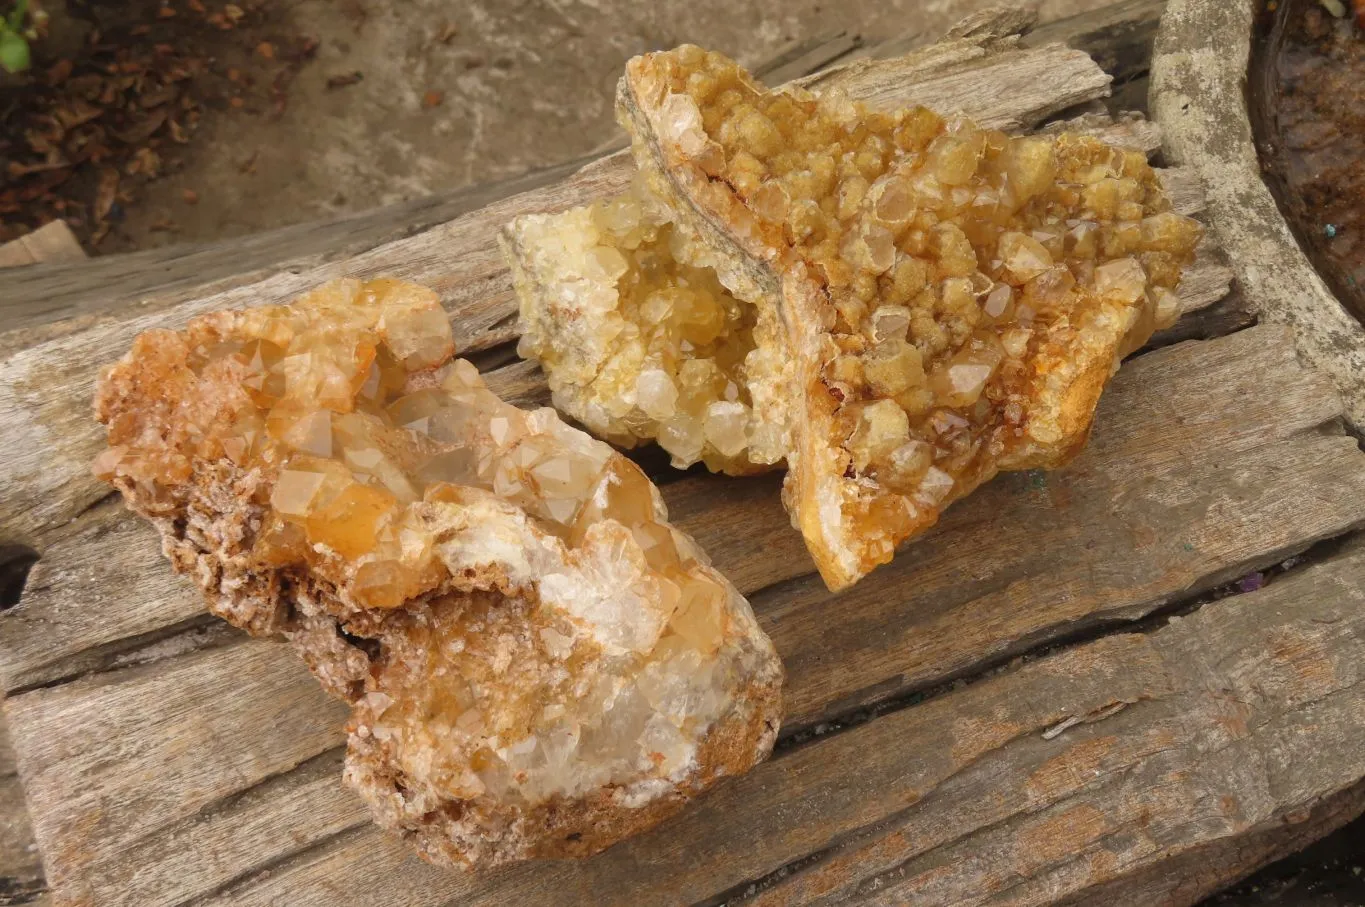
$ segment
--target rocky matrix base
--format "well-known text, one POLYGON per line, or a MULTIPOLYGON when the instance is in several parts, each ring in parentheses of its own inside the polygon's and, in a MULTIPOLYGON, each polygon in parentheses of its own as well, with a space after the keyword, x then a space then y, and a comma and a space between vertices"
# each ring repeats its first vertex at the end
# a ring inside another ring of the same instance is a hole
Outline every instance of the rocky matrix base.
POLYGON ((450 328, 433 292, 398 281, 330 283, 289 306, 216 313, 193 321, 184 332, 148 331, 100 381, 95 407, 111 444, 94 468, 159 529, 172 564, 199 581, 212 612, 256 634, 283 634, 330 692, 352 703, 345 778, 368 802, 376 818, 434 861, 486 865, 529 857, 587 855, 661 820, 720 777, 745 771, 770 752, 780 717, 781 665, 745 601, 688 537, 669 526, 658 492, 633 464, 546 409, 528 413, 499 401, 467 362, 453 360, 450 328))
POLYGON ((520 218, 503 232, 521 301, 524 353, 542 362, 559 407, 612 440, 657 439, 679 466, 699 461, 732 474, 788 463, 787 504, 829 586, 840 589, 891 558, 897 544, 931 526, 945 507, 1001 470, 1060 466, 1082 447, 1102 388, 1121 360, 1179 312, 1174 292, 1201 236, 1199 224, 1174 213, 1144 155, 1075 135, 1012 137, 920 108, 875 114, 839 95, 764 89, 720 54, 688 46, 631 60, 618 93, 618 115, 632 136, 641 179, 624 197, 586 209, 520 218))

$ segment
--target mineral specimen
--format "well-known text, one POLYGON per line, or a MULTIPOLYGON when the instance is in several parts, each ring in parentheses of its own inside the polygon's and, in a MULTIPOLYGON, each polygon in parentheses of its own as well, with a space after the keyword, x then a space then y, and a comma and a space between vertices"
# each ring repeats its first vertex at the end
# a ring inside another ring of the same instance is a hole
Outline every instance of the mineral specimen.
POLYGON ((587 855, 660 820, 722 776, 743 772, 770 752, 779 721, 781 665, 746 603, 687 536, 668 525, 659 493, 633 463, 544 409, 528 413, 498 400, 467 361, 453 360, 450 328, 433 292, 397 281, 331 282, 289 306, 222 312, 196 319, 183 332, 149 331, 101 378, 95 409, 110 438, 94 469, 160 530, 168 557, 202 586, 211 611, 256 634, 283 634, 330 692, 352 703, 345 776, 384 826, 397 830, 431 860, 486 865, 525 857, 587 855))
POLYGON ((842 588, 892 557, 897 544, 932 525, 945 507, 1001 470, 1058 466, 1080 451, 1103 385, 1122 359, 1179 314, 1175 290, 1201 236, 1198 224, 1174 213, 1144 155, 1073 134, 1013 137, 920 108, 874 113, 833 91, 817 97, 799 88, 765 91, 731 60, 686 46, 632 59, 618 90, 618 116, 631 135, 640 178, 624 197, 561 214, 520 217, 502 233, 521 302, 524 353, 541 360, 558 406, 604 437, 621 442, 655 437, 679 466, 702 460, 713 469, 743 472, 787 462, 785 499, 829 587, 842 588))

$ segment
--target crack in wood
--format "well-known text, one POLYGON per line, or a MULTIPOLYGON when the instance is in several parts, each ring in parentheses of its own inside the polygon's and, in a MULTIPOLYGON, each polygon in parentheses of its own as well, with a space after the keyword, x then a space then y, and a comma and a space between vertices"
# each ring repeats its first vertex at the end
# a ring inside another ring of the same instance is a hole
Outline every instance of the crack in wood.
MULTIPOLYGON (((1137 617, 1105 620, 980 663, 970 671, 946 676, 932 685, 906 688, 869 706, 840 711, 835 703, 818 723, 802 725, 784 725, 772 757, 777 759, 825 737, 851 730, 880 717, 925 703, 1002 674, 1026 664, 1118 634, 1151 634, 1169 625, 1173 618, 1190 616, 1208 604, 1246 592, 1233 580, 1213 584, 1208 588, 1196 590, 1137 617)), ((1239 566, 1235 572, 1242 576, 1260 573, 1264 586, 1291 571, 1304 569, 1337 557, 1347 544, 1360 535, 1358 526, 1288 554, 1282 552, 1262 563, 1239 566)), ((1042 735, 1048 740, 1070 727, 1090 720, 1088 715, 1071 716, 1042 735)), ((1105 704, 1096 720, 1116 713, 1129 703, 1105 704)), ((870 691, 864 690, 850 695, 852 699, 862 698, 870 691)))
POLYGON ((249 884, 256 878, 287 867, 311 852, 328 845, 344 843, 366 829, 372 823, 367 819, 363 819, 328 834, 322 839, 282 853, 278 856, 248 870, 205 892, 186 899, 174 902, 176 907, 200 907, 249 884))
POLYGON ((41 681, 13 688, 7 694, 10 698, 40 690, 47 690, 81 680, 94 679, 115 672, 148 667, 163 660, 219 647, 246 643, 244 635, 215 616, 205 612, 146 633, 119 639, 104 645, 82 651, 79 656, 68 660, 70 667, 66 672, 59 672, 41 681))

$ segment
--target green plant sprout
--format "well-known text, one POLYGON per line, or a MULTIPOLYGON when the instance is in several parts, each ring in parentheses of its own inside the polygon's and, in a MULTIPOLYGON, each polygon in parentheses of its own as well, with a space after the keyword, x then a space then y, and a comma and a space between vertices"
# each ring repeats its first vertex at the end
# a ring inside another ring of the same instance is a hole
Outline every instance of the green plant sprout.
POLYGON ((24 26, 27 14, 28 0, 17 0, 8 16, 0 20, 0 69, 12 74, 28 70, 31 64, 30 39, 37 36, 32 30, 25 30, 24 26))

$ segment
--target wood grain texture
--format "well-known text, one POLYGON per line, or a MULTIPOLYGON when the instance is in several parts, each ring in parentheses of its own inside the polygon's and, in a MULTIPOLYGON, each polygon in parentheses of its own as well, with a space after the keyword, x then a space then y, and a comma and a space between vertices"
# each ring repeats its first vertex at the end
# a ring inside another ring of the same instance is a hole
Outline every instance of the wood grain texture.
MULTIPOLYGON (((40 857, 27 812, 22 784, 19 778, 7 725, 0 711, 0 904, 32 903, 45 898, 46 887, 40 857)), ((0 269, 47 263, 66 264, 86 259, 85 253, 69 226, 58 219, 27 235, 0 246, 0 269)), ((13 552, 0 546, 0 568, 5 583, 22 589, 24 568, 14 566, 13 552)))
MULTIPOLYGON (((1357 719, 1365 705, 1365 635, 1365 556, 1358 550, 1282 580, 1261 592, 1211 604, 1149 637, 1112 637, 1102 642, 1140 648, 1115 663, 1142 669, 1150 658, 1160 665, 1164 683, 1145 684, 1135 700, 1118 677, 1106 681, 1120 710, 1076 708, 1069 714, 1093 718, 1050 740, 1040 735, 1019 739, 996 758, 981 758, 934 792, 933 805, 911 810, 870 835, 837 848, 816 867, 766 891, 758 903, 832 903, 849 897, 868 904, 917 902, 1043 904, 1106 884, 1222 839, 1279 826, 1320 801, 1354 787, 1365 768, 1365 726, 1357 719)), ((1169 875, 1146 903, 1159 903, 1185 880, 1169 875)))
MULTIPOLYGON (((1350 439, 1329 431, 1340 405, 1322 379, 1298 367, 1282 329, 1261 327, 1208 343, 1191 343, 1149 354, 1125 366, 1106 395, 1091 448, 1067 471, 1007 477, 950 509, 941 527, 837 600, 824 590, 777 500, 775 476, 742 481, 696 475, 663 488, 672 511, 746 592, 788 666, 788 730, 844 717, 852 710, 986 668, 1020 650, 1070 636, 1088 625, 1128 620, 1365 522, 1365 458, 1350 439)), ((16 695, 9 706, 23 755, 42 775, 30 782, 39 840, 51 860, 72 867, 57 888, 64 900, 132 904, 206 894, 263 865, 308 857, 309 846, 344 836, 367 836, 349 794, 317 795, 327 784, 308 768, 342 742, 335 707, 289 655, 270 643, 219 640, 200 650, 54 687, 16 695), (146 855, 181 846, 214 857, 196 870, 146 868, 146 855), (253 755, 249 771, 224 762, 226 748, 255 746, 265 714, 271 716, 271 752, 253 755), (195 713, 204 724, 181 734, 162 722, 195 713), (242 829, 273 829, 273 835, 251 834, 251 847, 224 847, 242 829), (183 774, 198 765, 207 767, 187 793, 183 774), (116 720, 124 723, 91 735, 91 725, 116 720), (124 822, 121 813, 136 802, 137 820, 124 822), (97 827, 81 823, 82 815, 101 816, 97 827), (251 802, 246 812, 218 804, 251 802), (149 777, 166 793, 153 797, 149 777), (267 779, 270 797, 255 789, 267 779)), ((403 846, 375 834, 381 855, 407 867, 403 846)))
POLYGON ((7 724, 0 712, 0 904, 27 903, 36 898, 46 889, 40 856, 25 807, 23 789, 18 773, 14 754, 10 745, 7 724))
MULTIPOLYGON (((87 889, 106 873, 87 872, 111 841, 132 845, 155 832, 173 838, 181 823, 195 816, 203 822, 206 808, 290 769, 334 745, 348 709, 320 693, 302 664, 285 645, 242 640, 229 646, 30 693, 7 700, 6 711, 15 735, 21 775, 42 829, 38 837, 48 864, 48 881, 63 902, 104 903, 87 889), (67 773, 76 764, 82 765, 79 779, 67 773)), ((212 849, 197 853, 201 861, 211 859, 212 849)), ((290 809, 302 820, 309 812, 290 809)), ((144 863, 133 863, 131 869, 146 870, 144 863)))
MULTIPOLYGON (((1269 864, 1294 854, 1332 833, 1348 834, 1343 828, 1365 812, 1365 781, 1338 794, 1329 796, 1306 808, 1285 814, 1279 822, 1267 822, 1258 830, 1210 841, 1207 845, 1193 847, 1166 863, 1143 868, 1063 901, 1058 907, 1081 907, 1086 904, 1104 903, 1107 907, 1149 907, 1154 904, 1196 904, 1226 887, 1229 879, 1242 879, 1269 864)), ((1231 904, 1246 903, 1282 904, 1291 907, 1304 906, 1307 895, 1286 887, 1278 896, 1266 896, 1263 901, 1231 900, 1231 904)), ((1353 903, 1351 894, 1342 892, 1321 901, 1318 907, 1346 907, 1353 903)))
MULTIPOLYGON (((842 903, 1046 904, 1128 876, 1138 876, 1234 836, 1251 835, 1307 814, 1317 803, 1351 789, 1365 771, 1365 726, 1356 719, 1365 705, 1365 559, 1358 551, 1290 575, 1260 592, 1217 601, 1155 633, 1112 636, 1073 648, 790 751, 717 789, 677 819, 588 861, 519 865, 491 873, 460 875, 423 866, 373 829, 362 828, 223 890, 205 903, 323 905, 341 896, 370 905, 697 903, 721 894, 767 904, 842 903), (776 880, 764 876, 812 853, 816 856, 776 880), (1051 731, 1072 718, 1082 720, 1062 734, 1051 731)), ((1154 902, 1178 887, 1180 879, 1168 877, 1154 902)))

